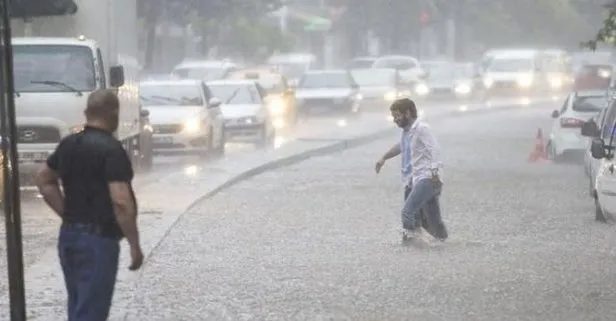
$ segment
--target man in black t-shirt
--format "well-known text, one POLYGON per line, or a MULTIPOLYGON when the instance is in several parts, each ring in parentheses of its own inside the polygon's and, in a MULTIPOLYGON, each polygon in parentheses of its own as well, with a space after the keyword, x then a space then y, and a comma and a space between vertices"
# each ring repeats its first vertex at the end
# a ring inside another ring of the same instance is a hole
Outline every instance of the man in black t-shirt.
POLYGON ((140 245, 137 223, 137 205, 132 187, 133 171, 130 159, 121 144, 112 134, 117 130, 119 119, 119 100, 114 92, 107 90, 98 90, 89 95, 85 112, 87 122, 84 130, 63 139, 37 175, 37 186, 45 201, 62 219, 58 245, 60 262, 63 270, 68 296, 68 321, 105 321, 109 314, 117 273, 120 247, 119 242, 125 236, 129 244, 132 261, 129 270, 138 270, 143 262, 143 254, 140 245), (62 190, 58 187, 61 180, 62 190))

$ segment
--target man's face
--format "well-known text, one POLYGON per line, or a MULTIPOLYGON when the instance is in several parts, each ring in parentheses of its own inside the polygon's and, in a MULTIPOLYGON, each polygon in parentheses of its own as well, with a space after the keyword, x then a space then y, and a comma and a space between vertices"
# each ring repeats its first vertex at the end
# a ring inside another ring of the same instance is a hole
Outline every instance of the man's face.
POLYGON ((401 128, 405 128, 406 127, 410 124, 411 120, 410 113, 404 113, 398 110, 392 110, 391 113, 395 123, 401 128))

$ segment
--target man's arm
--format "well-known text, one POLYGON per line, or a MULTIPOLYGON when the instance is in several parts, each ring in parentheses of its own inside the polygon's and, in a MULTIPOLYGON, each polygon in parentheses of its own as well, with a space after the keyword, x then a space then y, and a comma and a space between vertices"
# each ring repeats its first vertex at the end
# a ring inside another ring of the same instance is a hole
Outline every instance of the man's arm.
POLYGON ((64 197, 60 189, 58 181, 60 176, 47 164, 38 171, 36 179, 36 184, 39 191, 47 205, 59 216, 62 217, 64 213, 64 197))
POLYGON ((418 137, 424 146, 430 160, 430 169, 434 172, 438 172, 443 166, 441 159, 441 154, 440 147, 437 142, 429 126, 423 125, 419 131, 418 137))
POLYGON ((401 153, 400 144, 398 143, 396 143, 393 147, 388 150, 381 158, 382 161, 385 161, 397 156, 401 153))
POLYGON ((106 160, 106 165, 105 174, 108 184, 113 207, 117 222, 128 242, 131 247, 139 247, 139 234, 137 224, 136 200, 134 198, 131 185, 132 176, 133 176, 131 163, 122 147, 118 147, 108 153, 106 160))

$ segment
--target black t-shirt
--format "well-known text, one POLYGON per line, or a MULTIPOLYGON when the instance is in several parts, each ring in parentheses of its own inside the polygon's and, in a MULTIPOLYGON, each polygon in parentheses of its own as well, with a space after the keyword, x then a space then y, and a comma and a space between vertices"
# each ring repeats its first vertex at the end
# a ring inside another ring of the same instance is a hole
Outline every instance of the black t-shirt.
POLYGON ((47 164, 51 169, 57 172, 60 177, 65 198, 64 205, 63 221, 71 223, 85 223, 106 225, 115 222, 115 218, 108 183, 113 182, 126 182, 130 184, 134 176, 131 162, 121 143, 108 132, 92 127, 86 127, 83 131, 66 137, 59 144, 53 154, 48 157, 47 164))

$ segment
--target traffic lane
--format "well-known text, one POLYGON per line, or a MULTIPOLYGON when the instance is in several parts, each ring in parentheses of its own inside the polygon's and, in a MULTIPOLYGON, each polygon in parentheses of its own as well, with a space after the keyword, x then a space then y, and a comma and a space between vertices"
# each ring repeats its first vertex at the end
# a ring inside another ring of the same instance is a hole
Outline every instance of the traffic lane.
POLYGON ((313 159, 295 166, 264 174, 230 189, 202 203, 182 219, 146 265, 131 313, 150 320, 197 319, 313 320, 328 317, 341 320, 566 320, 613 320, 616 276, 612 273, 616 242, 614 227, 593 222, 592 205, 586 194, 583 174, 577 165, 527 164, 527 157, 533 147, 535 130, 549 125, 548 106, 536 109, 522 108, 481 115, 454 117, 432 123, 443 148, 446 169, 442 207, 451 236, 448 242, 432 244, 423 248, 402 246, 397 232, 402 193, 398 175, 399 160, 391 160, 379 177, 373 173, 374 160, 396 141, 396 137, 334 155, 313 159))

